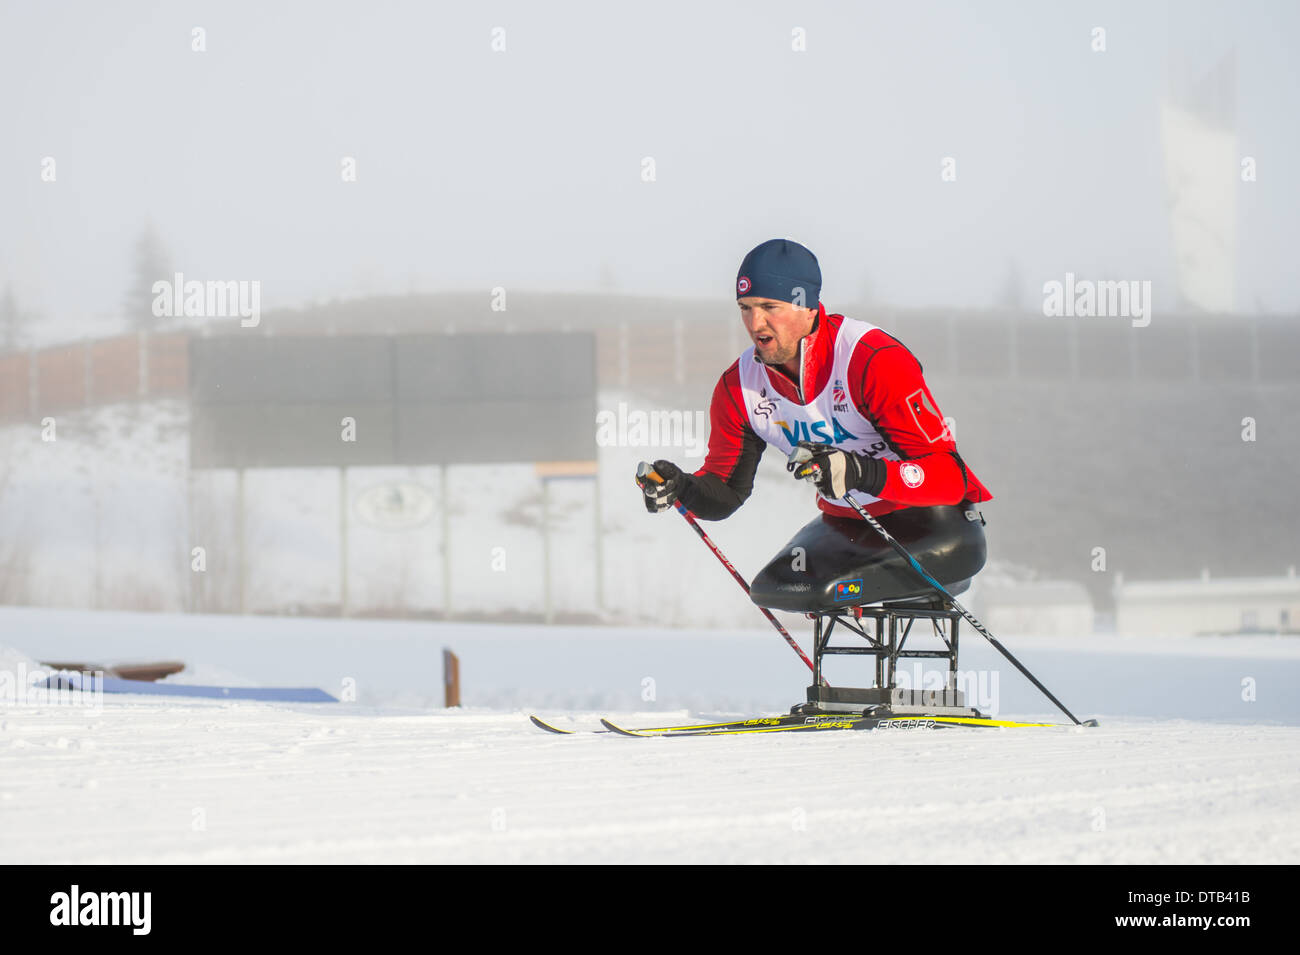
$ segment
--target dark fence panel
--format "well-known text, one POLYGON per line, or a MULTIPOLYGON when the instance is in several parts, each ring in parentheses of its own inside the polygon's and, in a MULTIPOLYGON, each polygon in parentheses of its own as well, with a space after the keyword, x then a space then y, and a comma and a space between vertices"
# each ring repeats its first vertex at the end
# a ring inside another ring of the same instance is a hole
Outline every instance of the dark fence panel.
POLYGON ((192 339, 191 350, 191 467, 269 467, 595 460, 595 338, 591 332, 473 335, 426 335, 192 339))

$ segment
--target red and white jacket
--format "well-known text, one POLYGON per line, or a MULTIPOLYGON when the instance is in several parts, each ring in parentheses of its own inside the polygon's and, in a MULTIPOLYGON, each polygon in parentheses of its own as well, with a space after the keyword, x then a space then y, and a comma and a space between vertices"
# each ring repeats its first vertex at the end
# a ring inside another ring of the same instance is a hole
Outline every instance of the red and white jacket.
MULTIPOLYGON (((798 439, 832 444, 880 459, 887 465, 886 479, 877 494, 854 493, 873 517, 905 507, 991 501, 992 495, 963 462, 937 404, 923 378, 921 364, 902 343, 878 327, 829 313, 821 306, 812 332, 800 341, 800 374, 797 382, 784 369, 755 362, 752 347, 723 373, 713 392, 710 411, 711 429, 707 458, 681 496, 684 504, 704 520, 728 517, 750 494, 760 455, 770 442, 786 453, 798 439)), ((847 504, 832 502, 818 495, 818 506, 831 516, 858 517, 847 504)))

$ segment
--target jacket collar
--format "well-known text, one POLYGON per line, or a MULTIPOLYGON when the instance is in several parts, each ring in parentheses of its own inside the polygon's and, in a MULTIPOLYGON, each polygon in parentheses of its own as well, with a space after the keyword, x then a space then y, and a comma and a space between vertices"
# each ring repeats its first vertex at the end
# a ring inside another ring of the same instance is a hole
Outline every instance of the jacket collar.
MULTIPOLYGON (((834 331, 828 319, 824 304, 819 302, 818 312, 815 317, 812 331, 801 339, 799 345, 800 372, 796 380, 792 379, 783 367, 765 366, 769 380, 778 391, 788 394, 801 404, 806 403, 808 391, 814 396, 823 389, 830 365, 829 355, 833 350, 834 331)), ((762 363, 755 352, 753 360, 762 363)))

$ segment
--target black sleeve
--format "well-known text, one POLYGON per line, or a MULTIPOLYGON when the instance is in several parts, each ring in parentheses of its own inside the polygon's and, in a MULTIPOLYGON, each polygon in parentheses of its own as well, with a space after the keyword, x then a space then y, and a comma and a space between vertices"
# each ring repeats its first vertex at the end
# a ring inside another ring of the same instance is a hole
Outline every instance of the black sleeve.
POLYGON ((767 444, 752 431, 746 428, 741 451, 727 481, 715 474, 706 472, 686 475, 686 486, 678 496, 682 503, 700 519, 713 521, 725 519, 735 512, 751 494, 758 463, 767 444))

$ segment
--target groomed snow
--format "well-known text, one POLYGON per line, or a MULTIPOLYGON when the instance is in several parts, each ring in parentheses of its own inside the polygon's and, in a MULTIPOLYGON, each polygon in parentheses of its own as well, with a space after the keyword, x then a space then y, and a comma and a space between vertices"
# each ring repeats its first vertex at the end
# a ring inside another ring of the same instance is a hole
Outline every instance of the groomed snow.
MULTIPOLYGON (((1300 705, 1288 691, 1300 668, 1295 642, 1254 637, 1238 643, 1166 640, 1148 657, 1097 638, 1013 643, 1012 648, 1077 714, 1102 720, 1099 729, 842 733, 691 739, 630 739, 605 735, 552 736, 531 728, 525 712, 536 709, 575 729, 596 728, 597 710, 631 726, 722 715, 721 698, 755 703, 732 713, 779 712, 801 696, 806 671, 775 634, 481 626, 116 614, 0 608, 0 641, 33 659, 87 657, 104 661, 169 657, 266 685, 318 685, 338 694, 344 678, 354 679, 359 702, 313 705, 105 696, 99 710, 9 699, 0 702, 0 863, 444 862, 842 862, 1296 863, 1300 858, 1300 705), (437 655, 445 643, 462 653, 468 707, 441 710, 437 655), (653 678, 656 700, 641 700, 645 677, 653 678)), ((972 635, 962 664, 997 674, 1001 715, 1062 721, 1010 667, 984 655, 972 635)))
MULTIPOLYGON (((240 703, 136 701, 111 703, 98 720, 39 708, 4 714, 0 739, 0 859, 6 863, 439 862, 650 862, 887 863, 903 859, 941 862, 1200 863, 1294 862, 1299 859, 1300 729, 1112 719, 1096 730, 841 733, 815 736, 640 739, 593 735, 557 738, 532 730, 522 713, 480 711, 419 713, 240 703)), ((663 720, 656 714, 617 714, 629 722, 663 720)))

